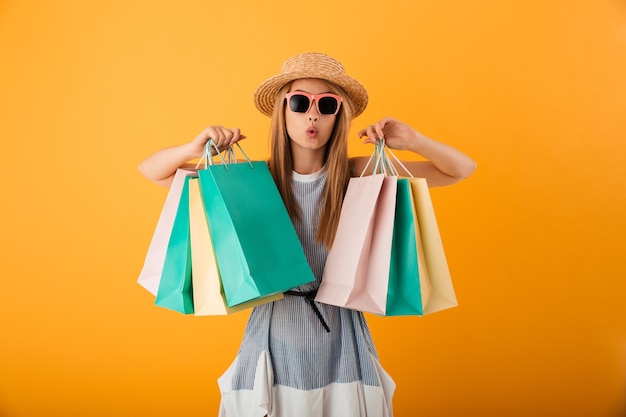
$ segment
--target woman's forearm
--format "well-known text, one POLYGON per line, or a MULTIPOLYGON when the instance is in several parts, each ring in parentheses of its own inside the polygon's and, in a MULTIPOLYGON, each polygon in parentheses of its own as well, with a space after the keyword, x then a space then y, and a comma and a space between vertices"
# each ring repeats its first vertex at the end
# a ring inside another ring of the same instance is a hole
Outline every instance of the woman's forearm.
POLYGON ((409 150, 420 155, 429 161, 439 170, 443 173, 457 180, 461 180, 470 176, 476 170, 476 163, 468 156, 462 152, 444 143, 433 140, 418 132, 417 131, 415 140, 411 141, 412 145, 409 150))
POLYGON ((170 147, 160 150, 151 155, 141 162, 138 168, 143 175, 150 180, 160 185, 169 186, 174 175, 177 169, 183 166, 189 161, 200 156, 194 152, 189 144, 181 145, 170 147))

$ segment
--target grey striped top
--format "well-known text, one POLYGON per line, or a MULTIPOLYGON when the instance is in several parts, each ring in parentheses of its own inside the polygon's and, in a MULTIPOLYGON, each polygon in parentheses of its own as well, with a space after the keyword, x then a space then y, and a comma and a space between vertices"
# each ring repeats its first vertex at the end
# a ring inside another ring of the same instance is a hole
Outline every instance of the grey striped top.
MULTIPOLYGON (((325 330, 312 308, 303 297, 286 295, 284 299, 256 307, 250 315, 238 355, 232 390, 253 389, 255 373, 260 355, 265 351, 269 353, 274 373, 274 383, 302 390, 317 389, 333 383, 348 383, 361 380, 365 385, 380 386, 373 361, 377 356, 367 324, 362 313, 334 306, 316 303, 330 329, 330 333, 325 330)), ((304 176, 294 173, 293 188, 296 199, 301 208, 302 215, 300 220, 294 223, 308 261, 317 281, 297 287, 297 291, 308 291, 319 287, 327 254, 325 246, 315 240, 327 174, 323 170, 318 173, 304 176)))

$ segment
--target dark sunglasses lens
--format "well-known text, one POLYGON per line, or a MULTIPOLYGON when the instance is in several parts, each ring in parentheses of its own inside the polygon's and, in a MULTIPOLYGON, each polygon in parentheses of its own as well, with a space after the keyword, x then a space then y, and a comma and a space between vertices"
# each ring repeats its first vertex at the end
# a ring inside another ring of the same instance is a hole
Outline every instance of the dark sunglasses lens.
POLYGON ((306 113, 309 108, 310 103, 308 97, 303 95, 298 94, 291 96, 289 104, 291 111, 299 113, 306 113))
POLYGON ((338 106, 338 102, 335 98, 331 97, 324 97, 318 100, 318 107, 321 114, 327 114, 325 115, 334 114, 337 110, 338 106))

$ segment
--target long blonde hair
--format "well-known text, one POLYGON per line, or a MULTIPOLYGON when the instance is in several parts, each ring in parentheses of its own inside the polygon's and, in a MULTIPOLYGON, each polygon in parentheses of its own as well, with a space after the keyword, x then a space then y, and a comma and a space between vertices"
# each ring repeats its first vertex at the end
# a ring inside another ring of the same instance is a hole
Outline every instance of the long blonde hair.
MULTIPOLYGON (((327 81, 332 92, 344 98, 339 112, 336 117, 334 129, 326 146, 325 161, 327 176, 318 230, 316 236, 316 240, 325 244, 327 248, 331 247, 337 228, 343 200, 350 177, 354 175, 354 169, 348 157, 348 150, 347 139, 352 118, 352 108, 345 92, 339 87, 327 81)), ((292 219, 300 219, 300 208, 294 198, 292 186, 293 160, 290 141, 286 128, 285 113, 285 95, 289 90, 292 83, 287 83, 278 93, 274 105, 270 130, 270 157, 268 165, 288 212, 292 219)))

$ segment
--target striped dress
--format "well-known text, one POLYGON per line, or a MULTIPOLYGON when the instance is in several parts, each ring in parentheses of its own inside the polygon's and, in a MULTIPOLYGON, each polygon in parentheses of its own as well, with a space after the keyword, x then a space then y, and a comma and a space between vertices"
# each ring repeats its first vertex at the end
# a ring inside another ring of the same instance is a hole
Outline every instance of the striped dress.
MULTIPOLYGON (((254 308, 250 315, 239 352, 231 366, 218 380, 222 396, 219 417, 335 417, 392 416, 391 398, 395 388, 394 382, 380 365, 370 332, 362 313, 338 307, 315 302, 320 318, 308 299, 300 296, 286 295, 283 299, 254 308)), ((327 253, 326 247, 315 240, 326 176, 325 170, 309 175, 294 174, 293 184, 295 197, 301 208, 302 218, 294 223, 316 281, 294 289, 302 293, 316 290, 320 283, 327 253)))

